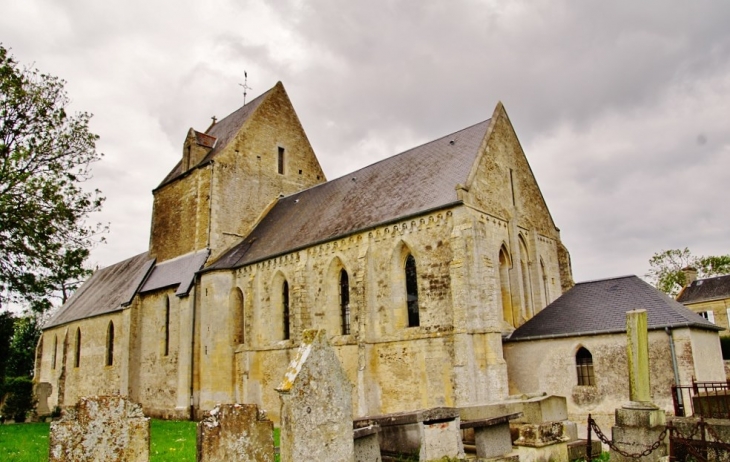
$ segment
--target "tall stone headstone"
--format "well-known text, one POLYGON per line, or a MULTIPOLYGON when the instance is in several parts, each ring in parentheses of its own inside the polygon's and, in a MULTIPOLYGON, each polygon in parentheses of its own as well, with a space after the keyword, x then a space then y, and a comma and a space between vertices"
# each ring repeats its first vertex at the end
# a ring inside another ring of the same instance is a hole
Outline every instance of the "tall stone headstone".
POLYGON ((657 409, 657 406, 651 402, 649 365, 648 338, 648 318, 645 310, 637 310, 627 312, 627 352, 628 370, 630 390, 630 403, 623 407, 641 409, 657 409))
MULTIPOLYGON (((627 312, 627 344, 628 374, 630 394, 628 403, 615 411, 616 424, 612 429, 612 440, 615 446, 629 454, 640 454, 653 446, 666 426, 666 413, 651 402, 648 343, 647 314, 645 310, 636 310, 627 312)), ((627 457, 612 449, 610 456, 611 462, 636 461, 646 462, 659 460, 667 454, 666 442, 662 441, 656 449, 648 455, 639 458, 627 457)))
POLYGON ((280 453, 282 462, 313 460, 325 462, 352 462, 354 458, 353 424, 352 413, 352 386, 327 338, 325 330, 308 330, 303 332, 303 342, 277 390, 281 400, 281 430, 280 453))
POLYGON ((75 461, 80 462, 104 461, 113 462, 147 462, 149 458, 150 436, 150 420, 144 416, 140 406, 121 396, 97 396, 83 398, 75 405, 64 410, 62 417, 59 421, 51 422, 49 448, 49 462, 75 461))
POLYGON ((216 406, 213 410, 209 411, 197 427, 197 462, 226 462, 230 461, 273 462, 274 458, 273 423, 265 417, 265 413, 259 411, 255 404, 228 404, 216 406))

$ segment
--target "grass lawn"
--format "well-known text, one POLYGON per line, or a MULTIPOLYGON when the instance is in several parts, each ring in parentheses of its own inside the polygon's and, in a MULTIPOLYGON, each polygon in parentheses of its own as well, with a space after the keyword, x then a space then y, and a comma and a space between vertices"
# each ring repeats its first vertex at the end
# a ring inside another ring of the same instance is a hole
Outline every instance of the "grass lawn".
MULTIPOLYGON (((151 437, 150 458, 151 462, 194 462, 196 458, 196 423, 188 421, 168 421, 151 419, 151 437)), ((39 462, 48 460, 49 442, 49 423, 25 423, 21 424, 0 425, 0 460, 10 462, 39 462)), ((279 447, 279 428, 274 430, 275 446, 279 447)))

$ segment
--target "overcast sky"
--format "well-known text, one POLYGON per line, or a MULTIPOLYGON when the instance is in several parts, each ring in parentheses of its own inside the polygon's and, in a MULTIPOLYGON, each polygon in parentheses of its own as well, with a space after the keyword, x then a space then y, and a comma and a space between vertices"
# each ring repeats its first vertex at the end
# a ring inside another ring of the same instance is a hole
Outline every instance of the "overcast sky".
POLYGON ((664 249, 689 247, 697 255, 730 254, 730 2, 680 1, 389 1, 345 2, 340 0, 290 1, 104 1, 0 0, 0 41, 21 62, 66 79, 73 110, 93 112, 91 129, 101 137, 97 149, 106 155, 95 167, 91 187, 99 187, 107 198, 103 211, 91 220, 111 223, 106 243, 93 250, 90 264, 105 266, 148 249, 152 192, 178 160, 188 127, 204 131, 214 115, 220 119, 241 106, 244 70, 248 71, 249 101, 282 80, 329 180, 490 117, 498 100, 504 103, 571 258, 576 281, 647 272, 651 254, 664 249))

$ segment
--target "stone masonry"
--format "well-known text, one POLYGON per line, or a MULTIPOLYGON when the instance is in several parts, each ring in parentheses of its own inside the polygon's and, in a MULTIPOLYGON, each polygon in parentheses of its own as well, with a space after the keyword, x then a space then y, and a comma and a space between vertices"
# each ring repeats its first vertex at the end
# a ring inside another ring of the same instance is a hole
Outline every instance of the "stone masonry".
POLYGON ((273 423, 267 419, 264 411, 259 411, 257 406, 252 404, 231 404, 218 406, 209 412, 203 420, 197 425, 197 462, 224 462, 242 460, 253 462, 274 462, 273 423))
POLYGON ((49 462, 73 461, 77 462, 94 461, 119 462, 145 462, 149 460, 150 435, 150 420, 144 416, 140 406, 120 396, 97 396, 82 399, 74 406, 65 409, 61 420, 51 423, 49 449, 49 462))

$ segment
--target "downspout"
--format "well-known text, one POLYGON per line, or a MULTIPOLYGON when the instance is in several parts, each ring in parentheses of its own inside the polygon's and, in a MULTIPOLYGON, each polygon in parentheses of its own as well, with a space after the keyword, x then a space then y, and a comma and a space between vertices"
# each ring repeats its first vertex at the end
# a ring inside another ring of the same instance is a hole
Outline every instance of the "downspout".
MULTIPOLYGON (((665 332, 669 337, 670 348, 672 360, 674 374, 675 386, 680 386, 678 366, 677 363, 675 347, 673 339, 672 331, 669 327, 665 327, 665 332)), ((683 401, 681 389, 677 394, 677 403, 679 406, 683 406, 683 401)))
POLYGON ((191 320, 192 318, 191 333, 191 348, 190 371, 190 421, 195 421, 194 391, 195 361, 195 353, 196 317, 198 293, 198 285, 196 284, 198 277, 196 274, 195 279, 196 281, 193 282, 195 291, 192 303, 192 313, 191 320))

